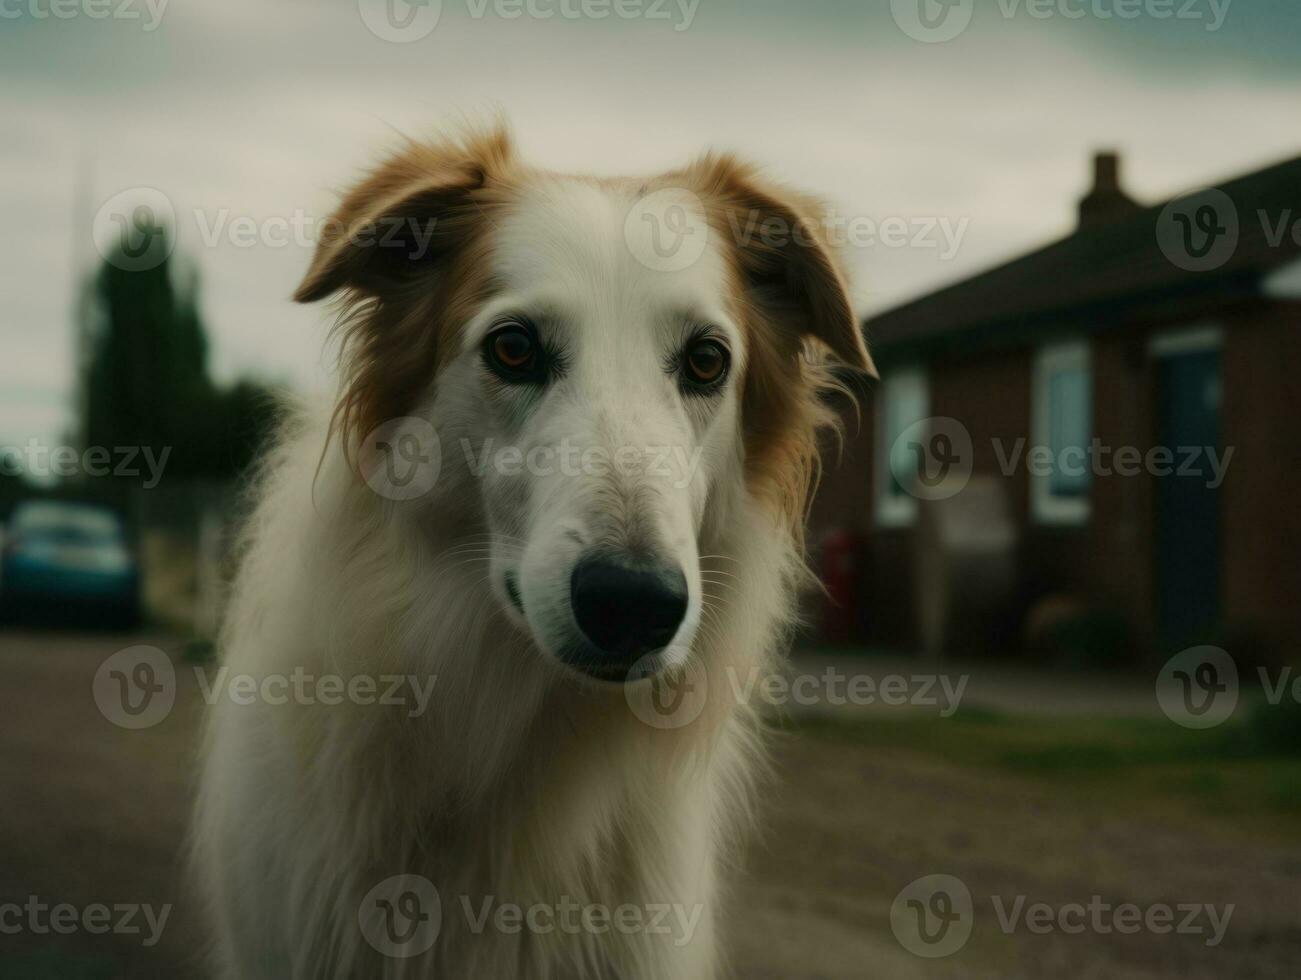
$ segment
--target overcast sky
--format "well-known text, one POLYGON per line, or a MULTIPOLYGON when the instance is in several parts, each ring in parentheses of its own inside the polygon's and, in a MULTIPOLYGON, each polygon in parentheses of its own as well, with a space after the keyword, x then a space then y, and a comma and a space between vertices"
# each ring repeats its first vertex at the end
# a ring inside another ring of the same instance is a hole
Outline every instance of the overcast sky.
POLYGON ((73 286, 97 263, 94 218, 115 196, 144 187, 162 193, 175 213, 179 253, 198 266, 215 370, 225 380, 246 372, 304 387, 323 383, 326 312, 287 301, 309 259, 310 247, 280 239, 285 223, 326 216, 341 189, 401 133, 421 134, 465 115, 506 114, 525 155, 546 166, 612 173, 650 171, 679 164, 708 146, 735 150, 764 164, 775 177, 823 195, 858 232, 849 254, 860 310, 880 310, 1068 233, 1094 149, 1119 148, 1131 193, 1151 201, 1301 154, 1301 5, 1291 0, 976 0, 969 25, 944 43, 917 40, 916 4, 923 1, 946 33, 967 22, 966 0, 792 0, 447 0, 416 13, 405 44, 385 40, 384 2, 409 15, 401 0, 58 0, 64 17, 47 16, 51 0, 0 0, 0 219, 0 445, 57 441, 69 422, 73 286), (901 242, 873 239, 866 221, 908 228, 901 242), (260 242, 248 245, 239 237, 250 224, 260 242))

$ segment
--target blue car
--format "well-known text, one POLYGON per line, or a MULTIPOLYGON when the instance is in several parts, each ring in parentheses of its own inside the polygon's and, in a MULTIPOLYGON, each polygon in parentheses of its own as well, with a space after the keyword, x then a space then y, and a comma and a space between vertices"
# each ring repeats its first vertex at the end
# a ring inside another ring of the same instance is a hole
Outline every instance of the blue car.
POLYGON ((121 519, 110 510, 92 505, 59 501, 28 501, 15 506, 4 535, 0 575, 0 608, 6 619, 33 618, 63 625, 76 624, 128 628, 137 624, 140 616, 140 575, 138 565, 129 548, 121 519))

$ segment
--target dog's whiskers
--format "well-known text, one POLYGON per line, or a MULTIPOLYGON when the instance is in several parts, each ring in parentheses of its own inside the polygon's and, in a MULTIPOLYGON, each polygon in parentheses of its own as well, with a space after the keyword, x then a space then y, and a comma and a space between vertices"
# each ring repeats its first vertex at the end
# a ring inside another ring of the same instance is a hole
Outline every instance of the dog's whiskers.
POLYGON ((701 578, 702 583, 714 586, 723 587, 739 593, 742 591, 741 587, 733 583, 720 580, 713 579, 707 576, 702 575, 701 578))

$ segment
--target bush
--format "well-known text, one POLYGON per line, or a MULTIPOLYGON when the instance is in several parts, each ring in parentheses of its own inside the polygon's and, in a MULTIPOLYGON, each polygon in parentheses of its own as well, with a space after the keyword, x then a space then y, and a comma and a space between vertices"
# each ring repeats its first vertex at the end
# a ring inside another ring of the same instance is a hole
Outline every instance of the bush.
POLYGON ((1248 723, 1252 738, 1258 747, 1266 751, 1283 753, 1291 755, 1301 755, 1301 703, 1286 696, 1277 705, 1264 702, 1257 705, 1250 714, 1248 723))
POLYGON ((1027 642, 1031 651, 1043 658, 1065 666, 1090 669, 1113 668, 1133 663, 1134 647, 1128 624, 1122 615, 1113 611, 1088 605, 1081 600, 1058 596, 1041 600, 1027 617, 1027 642))

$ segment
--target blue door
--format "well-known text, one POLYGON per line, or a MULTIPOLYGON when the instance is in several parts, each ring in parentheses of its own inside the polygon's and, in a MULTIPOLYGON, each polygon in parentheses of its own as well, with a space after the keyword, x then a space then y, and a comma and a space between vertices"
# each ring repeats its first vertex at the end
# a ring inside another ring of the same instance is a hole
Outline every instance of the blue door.
POLYGON ((1212 638, 1220 621, 1220 549, 1219 494, 1207 456, 1207 447, 1214 447, 1223 459, 1220 443, 1221 364, 1218 348, 1161 357, 1157 363, 1157 445, 1173 450, 1175 457, 1173 473, 1156 477, 1155 561, 1158 625, 1164 641, 1172 647, 1181 647, 1212 638), (1189 461, 1192 452, 1199 452, 1194 463, 1189 461))

